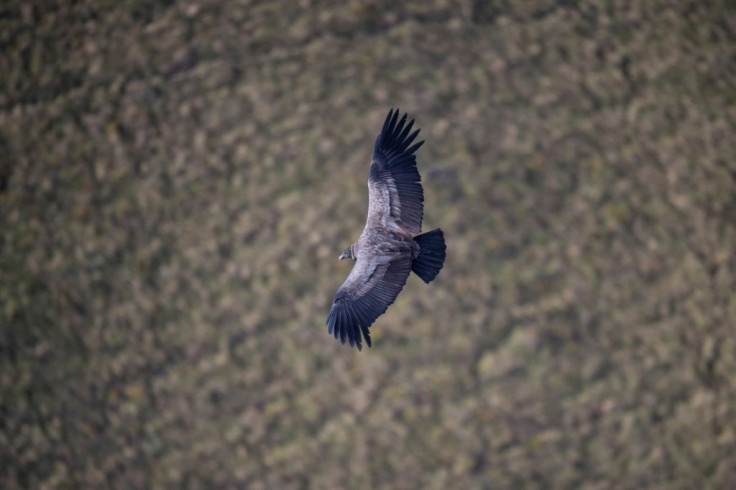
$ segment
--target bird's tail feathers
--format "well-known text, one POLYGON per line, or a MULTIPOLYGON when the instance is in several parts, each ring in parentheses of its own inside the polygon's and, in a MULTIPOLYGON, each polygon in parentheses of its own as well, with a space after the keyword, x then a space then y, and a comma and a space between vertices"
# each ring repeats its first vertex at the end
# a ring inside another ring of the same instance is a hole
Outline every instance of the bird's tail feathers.
POLYGON ((414 238, 420 248, 419 255, 412 261, 412 271, 418 275, 426 284, 434 280, 442 268, 446 257, 446 246, 442 230, 439 228, 419 235, 414 238))

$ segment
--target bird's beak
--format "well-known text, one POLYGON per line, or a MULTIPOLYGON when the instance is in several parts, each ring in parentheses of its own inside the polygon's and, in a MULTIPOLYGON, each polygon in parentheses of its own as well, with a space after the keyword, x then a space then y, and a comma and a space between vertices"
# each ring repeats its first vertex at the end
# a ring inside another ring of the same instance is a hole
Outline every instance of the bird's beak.
POLYGON ((347 257, 345 253, 344 252, 340 254, 339 259, 340 261, 346 259, 347 257))

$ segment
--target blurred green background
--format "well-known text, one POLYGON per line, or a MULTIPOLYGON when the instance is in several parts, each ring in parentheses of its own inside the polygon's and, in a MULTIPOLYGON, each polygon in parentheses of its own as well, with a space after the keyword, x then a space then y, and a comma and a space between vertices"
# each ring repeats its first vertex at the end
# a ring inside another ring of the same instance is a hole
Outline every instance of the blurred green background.
POLYGON ((735 488, 736 475, 736 6, 725 1, 425 1, 396 4, 387 0, 194 2, 63 1, 3 3, 0 9, 0 488, 571 488, 735 488), (425 229, 444 228, 449 254, 440 277, 428 287, 413 276, 393 307, 372 328, 374 348, 358 353, 329 338, 323 325, 332 297, 351 267, 336 256, 362 232, 367 208, 367 173, 373 140, 389 108, 398 106, 415 117, 426 141, 418 156, 426 194, 425 229))

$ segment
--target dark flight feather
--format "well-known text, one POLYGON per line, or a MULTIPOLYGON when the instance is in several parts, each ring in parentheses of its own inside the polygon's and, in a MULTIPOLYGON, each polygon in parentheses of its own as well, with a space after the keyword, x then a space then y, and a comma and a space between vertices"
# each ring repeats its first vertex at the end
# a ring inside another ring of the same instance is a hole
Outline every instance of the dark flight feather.
POLYGON ((399 119, 399 109, 390 111, 375 142, 369 173, 369 206, 366 227, 358 240, 340 256, 356 260, 353 269, 337 292, 326 321, 328 332, 343 343, 347 343, 361 350, 363 340, 371 347, 369 328, 375 321, 393 303, 405 284, 411 270, 428 283, 436 277, 444 263, 446 249, 442 230, 436 229, 421 235, 424 195, 414 153, 424 142, 413 143, 420 130, 412 131, 414 120, 407 122, 407 114, 399 119))
POLYGON ((415 258, 412 264, 412 270, 427 284, 433 280, 439 273, 444 264, 446 253, 446 247, 443 233, 439 228, 414 237, 414 239, 420 248, 419 254, 415 258))
MULTIPOLYGON (((421 230, 424 197, 420 174, 417 170, 415 152, 425 141, 409 146, 417 137, 419 129, 410 134, 414 121, 405 126, 407 114, 397 121, 399 112, 397 109, 393 114, 389 112, 382 131, 377 138, 374 147, 369 177, 369 187, 374 185, 388 189, 390 201, 389 217, 413 234, 418 234, 421 230)), ((372 210, 369 206, 369 218, 372 210)))
POLYGON ((359 259, 343 285, 339 288, 334 300, 333 305, 327 320, 328 332, 340 340, 344 344, 348 341, 351 346, 356 346, 362 350, 361 331, 367 344, 372 345, 368 329, 377 318, 384 313, 402 289, 411 270, 411 257, 407 256, 398 260, 377 266, 367 283, 361 284, 365 277, 363 270, 363 259, 359 259))

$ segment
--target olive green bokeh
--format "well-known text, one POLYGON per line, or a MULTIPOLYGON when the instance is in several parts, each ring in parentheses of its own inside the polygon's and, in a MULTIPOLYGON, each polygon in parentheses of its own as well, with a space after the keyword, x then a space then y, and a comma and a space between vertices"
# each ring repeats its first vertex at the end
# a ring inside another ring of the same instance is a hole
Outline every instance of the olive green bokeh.
POLYGON ((148 2, 4 2, 0 12, 0 488, 225 488, 727 488, 736 481, 736 34, 736 10, 727 1, 541 2, 477 1, 386 2, 148 2), (332 296, 351 266, 336 257, 359 235, 366 215, 368 162, 374 138, 388 109, 398 106, 415 117, 427 142, 417 154, 426 194, 425 229, 442 226, 449 246, 446 267, 429 288, 413 277, 393 306, 372 328, 374 347, 359 354, 329 337, 323 324, 332 296))

